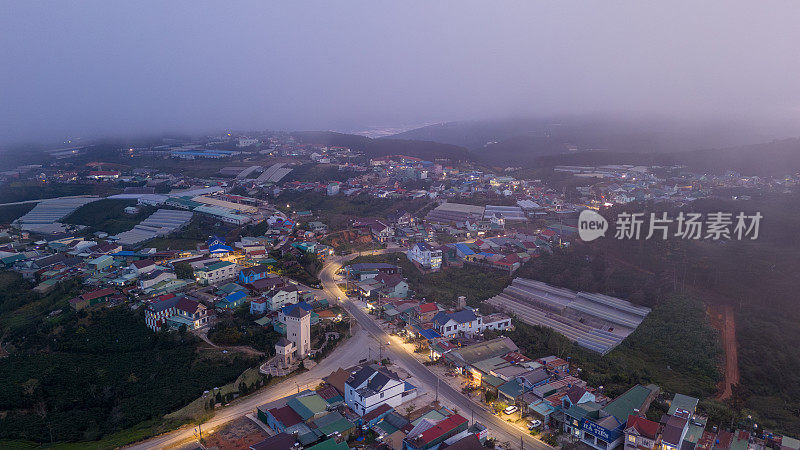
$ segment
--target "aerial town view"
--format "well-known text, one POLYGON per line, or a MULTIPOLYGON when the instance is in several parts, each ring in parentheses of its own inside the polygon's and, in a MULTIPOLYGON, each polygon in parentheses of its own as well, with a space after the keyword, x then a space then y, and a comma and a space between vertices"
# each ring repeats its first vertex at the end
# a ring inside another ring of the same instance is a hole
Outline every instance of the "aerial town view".
POLYGON ((471 450, 476 449, 651 450, 800 450, 800 84, 797 80, 800 7, 794 2, 456 2, 33 2, 9 0, 0 13, 0 313, 0 449, 38 449, 471 450))

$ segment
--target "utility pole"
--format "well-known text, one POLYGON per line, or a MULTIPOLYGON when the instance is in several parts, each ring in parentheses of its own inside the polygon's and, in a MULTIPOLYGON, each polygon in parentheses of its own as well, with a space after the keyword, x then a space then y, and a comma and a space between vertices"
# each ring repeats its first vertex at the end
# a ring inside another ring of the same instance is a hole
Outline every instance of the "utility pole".
POLYGON ((524 446, 523 435, 520 435, 520 445, 521 443, 520 448, 522 450, 524 450, 524 446))
POLYGON ((438 400, 439 386, 440 380, 437 376, 437 382, 435 398, 436 402, 438 402, 438 400))

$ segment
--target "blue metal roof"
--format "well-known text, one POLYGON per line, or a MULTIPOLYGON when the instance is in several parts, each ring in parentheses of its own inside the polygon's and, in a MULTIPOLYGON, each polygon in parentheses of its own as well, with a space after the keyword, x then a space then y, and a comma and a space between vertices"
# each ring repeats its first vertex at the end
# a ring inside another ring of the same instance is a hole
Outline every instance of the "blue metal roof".
POLYGON ((456 243, 455 246, 457 250, 466 255, 471 255, 475 253, 472 249, 465 244, 461 243, 456 243))
POLYGON ((422 329, 424 330, 420 330, 420 335, 429 340, 433 340, 434 339, 442 337, 439 333, 432 329, 422 329))
POLYGON ((224 300, 228 302, 233 302, 237 301, 246 297, 246 292, 242 290, 243 291, 237 291, 230 294, 226 296, 224 300))

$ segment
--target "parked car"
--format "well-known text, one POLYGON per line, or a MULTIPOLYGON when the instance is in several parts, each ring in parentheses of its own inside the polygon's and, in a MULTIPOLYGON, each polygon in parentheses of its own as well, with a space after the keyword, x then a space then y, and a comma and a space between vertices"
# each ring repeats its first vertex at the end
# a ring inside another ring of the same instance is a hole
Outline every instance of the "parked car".
POLYGON ((509 406, 503 410, 504 414, 509 415, 513 414, 513 413, 517 412, 518 408, 517 407, 512 405, 513 406, 509 406))
POLYGON ((539 420, 533 420, 529 423, 528 428, 530 430, 531 430, 539 428, 542 424, 543 423, 539 420))

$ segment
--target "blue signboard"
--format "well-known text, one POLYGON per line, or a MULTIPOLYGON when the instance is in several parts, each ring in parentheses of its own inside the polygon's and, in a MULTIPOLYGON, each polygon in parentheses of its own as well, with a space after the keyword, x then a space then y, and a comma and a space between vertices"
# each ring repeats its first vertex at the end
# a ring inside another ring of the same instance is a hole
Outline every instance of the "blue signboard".
POLYGON ((620 434, 620 430, 609 430, 591 421, 586 419, 582 419, 581 428, 585 431, 609 443, 614 441, 618 438, 620 434))

